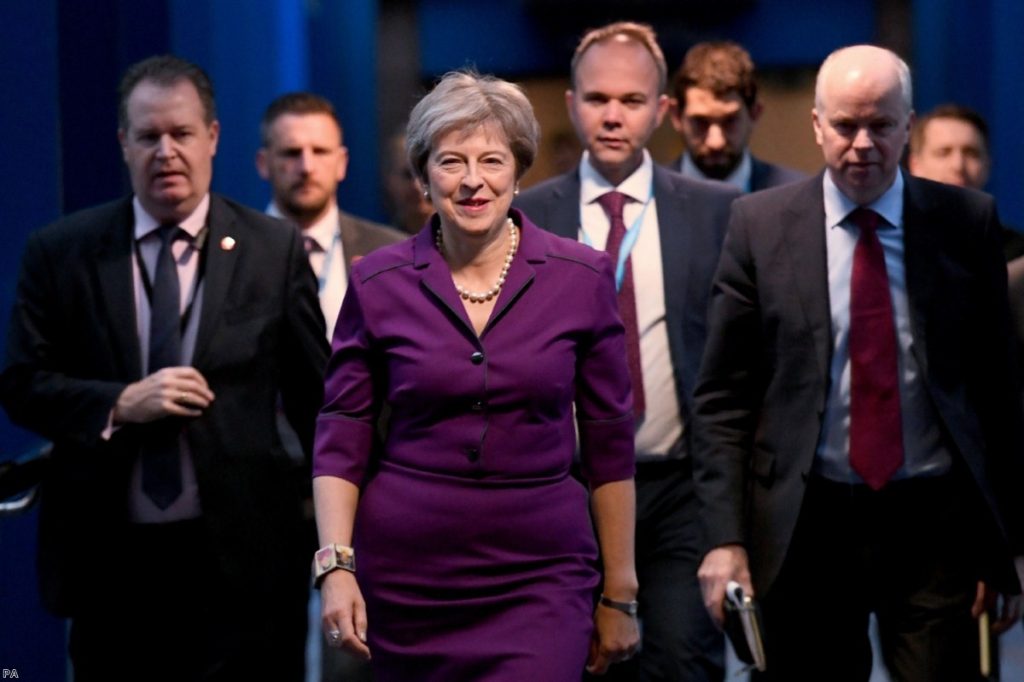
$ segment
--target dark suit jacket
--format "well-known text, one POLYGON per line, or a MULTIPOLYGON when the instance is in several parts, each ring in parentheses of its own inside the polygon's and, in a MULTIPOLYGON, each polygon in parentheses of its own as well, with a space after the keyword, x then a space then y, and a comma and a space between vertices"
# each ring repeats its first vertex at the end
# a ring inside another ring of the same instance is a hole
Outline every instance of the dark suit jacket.
MULTIPOLYGON (((752 166, 751 171, 751 192, 774 187, 805 179, 807 175, 802 172, 763 161, 751 155, 752 166)), ((681 167, 682 155, 672 161, 668 168, 674 172, 678 172, 681 167)))
MULTIPOLYGON (((124 386, 141 378, 141 354, 136 331, 132 266, 133 212, 129 198, 71 215, 31 235, 23 259, 1 384, 3 404, 13 421, 54 441, 51 466, 43 483, 40 525, 39 568, 44 604, 56 613, 72 615, 97 571, 140 570, 160 557, 125 557, 124 543, 129 475, 145 425, 126 425, 105 442, 100 435, 124 386)), ((328 350, 314 280, 296 229, 213 194, 210 207, 202 308, 193 362, 217 397, 204 414, 187 425, 205 521, 229 585, 263 596, 308 572, 308 555, 298 554, 298 544, 309 538, 302 533, 301 488, 295 466, 281 448, 274 422, 279 397, 308 454, 311 450, 315 418, 322 399, 322 375, 328 350), (233 250, 220 247, 227 235, 236 240, 233 250)))
POLYGON ((353 259, 360 258, 380 247, 406 239, 409 235, 388 226, 362 219, 339 210, 339 228, 341 236, 342 247, 348 265, 352 265, 353 259))
MULTIPOLYGON (((832 342, 827 275, 822 174, 805 181, 741 198, 734 205, 712 296, 707 347, 695 398, 694 443, 695 477, 710 547, 739 542, 748 548, 755 587, 763 595, 777 575, 792 537, 815 454, 828 392, 832 342)), ((904 232, 906 281, 915 356, 955 461, 954 471, 961 474, 979 516, 978 533, 993 552, 978 565, 990 580, 1010 588, 1015 583, 1005 558, 1024 549, 1024 507, 1018 487, 1024 478, 1019 401, 1009 326, 999 224, 992 197, 906 176, 904 199, 904 232)))
MULTIPOLYGON (((691 410, 691 399, 706 335, 706 313, 711 280, 723 239, 730 204, 739 194, 736 189, 721 183, 692 180, 656 165, 653 174, 661 250, 668 335, 676 388, 683 419, 687 420, 691 410)), ((525 190, 513 203, 536 224, 561 236, 577 239, 579 231, 580 180, 578 169, 525 190)))

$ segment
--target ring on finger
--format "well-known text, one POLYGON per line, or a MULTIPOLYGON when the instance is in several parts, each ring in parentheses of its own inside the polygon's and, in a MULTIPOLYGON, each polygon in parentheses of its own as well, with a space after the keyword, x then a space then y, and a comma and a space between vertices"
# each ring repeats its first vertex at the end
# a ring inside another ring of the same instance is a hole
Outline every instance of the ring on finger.
POLYGON ((336 630, 330 630, 327 634, 328 638, 332 644, 336 644, 340 641, 341 631, 334 629, 336 630))

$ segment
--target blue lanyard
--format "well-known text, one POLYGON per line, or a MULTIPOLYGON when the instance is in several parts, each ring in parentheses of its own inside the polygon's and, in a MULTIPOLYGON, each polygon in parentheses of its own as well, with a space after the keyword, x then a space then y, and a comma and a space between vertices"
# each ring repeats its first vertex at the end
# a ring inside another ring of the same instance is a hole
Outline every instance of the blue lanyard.
POLYGON ((326 286, 330 273, 331 262, 340 238, 340 231, 335 231, 330 247, 326 252, 319 275, 317 278, 318 284, 318 294, 322 294, 326 286))
MULTIPOLYGON (((636 243, 648 208, 653 198, 653 177, 651 187, 647 198, 638 217, 634 220, 627 230, 619 250, 615 273, 616 290, 620 292, 624 276, 626 263, 636 243)), ((593 248, 592 241, 584 228, 583 233, 583 242, 593 248)))

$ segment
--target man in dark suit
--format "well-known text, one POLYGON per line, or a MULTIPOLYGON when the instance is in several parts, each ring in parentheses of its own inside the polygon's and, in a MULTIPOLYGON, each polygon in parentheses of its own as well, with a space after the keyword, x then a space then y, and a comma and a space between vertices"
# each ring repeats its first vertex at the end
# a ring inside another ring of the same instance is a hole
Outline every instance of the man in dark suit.
POLYGON ((12 420, 54 441, 50 467, 43 484, 38 565, 44 602, 52 612, 71 617, 70 652, 77 680, 109 679, 110 675, 140 680, 301 678, 310 550, 301 512, 309 466, 297 466, 282 449, 274 421, 279 401, 309 454, 321 395, 327 350, 314 282, 296 229, 209 192, 219 131, 211 83, 201 68, 172 56, 147 58, 128 69, 120 86, 119 137, 134 196, 73 214, 31 235, 24 254, 2 380, 2 400, 12 420))
MULTIPOLYGON (((894 53, 872 46, 857 46, 833 52, 819 71, 812 119, 827 171, 811 179, 742 198, 734 204, 709 311, 708 341, 695 399, 695 481, 710 545, 699 572, 708 608, 720 621, 726 581, 735 580, 762 600, 767 640, 767 679, 868 680, 872 664, 866 626, 871 611, 878 617, 883 656, 894 680, 966 680, 978 678, 978 617, 994 592, 1019 593, 1018 576, 1024 574, 1024 508, 1017 488, 1024 472, 1020 411, 996 210, 989 196, 902 175, 898 164, 913 119, 909 68, 894 53)), ((1019 610, 1019 596, 1005 598, 994 629, 1006 628, 1019 610)))
POLYGON ((337 186, 345 179, 348 163, 348 150, 343 144, 343 133, 341 123, 332 104, 322 97, 307 92, 295 92, 280 96, 268 105, 261 123, 262 148, 257 152, 256 163, 259 175, 271 183, 273 198, 267 213, 293 221, 301 228, 311 264, 318 279, 320 300, 330 338, 347 287, 348 267, 353 261, 382 246, 402 240, 407 236, 390 227, 358 218, 338 209, 337 186))
POLYGON ((714 680, 723 678, 722 638, 703 611, 695 574, 700 546, 687 443, 691 396, 704 343, 705 315, 711 280, 734 190, 722 184, 689 180, 652 163, 645 146, 667 110, 665 62, 652 30, 646 25, 621 22, 589 32, 577 47, 572 64, 573 89, 565 93, 569 114, 586 151, 577 169, 524 192, 514 203, 539 225, 566 237, 577 238, 599 249, 621 244, 615 251, 620 309, 627 327, 627 347, 636 404, 637 494, 636 558, 639 583, 639 612, 643 625, 642 651, 633 662, 611 666, 611 679, 674 680, 714 680), (621 202, 616 211, 604 202, 617 195, 621 202))
MULTIPOLYGON (((389 227, 356 217, 338 209, 337 188, 346 176, 349 150, 343 145, 343 129, 333 105, 323 97, 307 92, 292 92, 274 99, 265 110, 261 123, 262 146, 256 157, 256 167, 261 177, 270 182, 273 197, 266 213, 293 221, 301 229, 309 261, 317 278, 320 303, 330 340, 347 287, 349 265, 374 249, 405 239, 405 235, 389 227)), ((313 647, 322 651, 322 680, 344 679, 349 682, 370 679, 369 665, 334 648, 324 647, 319 627, 309 629, 313 647)), ((280 424, 288 450, 296 450, 294 436, 286 424, 280 424)), ((318 612, 319 592, 314 590, 311 597, 318 612)))
POLYGON ((804 173, 763 161, 750 154, 748 146, 755 124, 763 112, 763 104, 759 99, 754 65, 750 56, 739 44, 728 41, 698 43, 687 52, 673 82, 673 97, 670 102, 670 121, 684 143, 684 153, 668 166, 688 177, 729 182, 744 192, 752 192, 806 178, 804 173))

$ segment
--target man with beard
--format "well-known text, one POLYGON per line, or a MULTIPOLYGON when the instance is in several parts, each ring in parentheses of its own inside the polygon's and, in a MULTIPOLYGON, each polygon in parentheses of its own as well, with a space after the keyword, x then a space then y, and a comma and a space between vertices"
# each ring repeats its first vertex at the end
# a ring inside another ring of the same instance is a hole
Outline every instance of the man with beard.
MULTIPOLYGON (((333 105, 323 97, 308 92, 293 92, 278 97, 268 105, 261 123, 262 146, 256 157, 256 166, 261 177, 270 182, 273 195, 267 213, 293 221, 302 231, 304 244, 310 263, 317 277, 320 304, 326 323, 327 336, 330 340, 347 287, 348 268, 352 263, 376 248, 401 240, 406 236, 389 227, 358 218, 339 210, 336 189, 346 176, 349 152, 343 144, 342 126, 333 105)), ((369 680, 369 666, 334 649, 322 647, 322 679, 369 680)), ((279 427, 290 452, 296 455, 295 441, 286 423, 280 422, 279 427)), ((320 645, 319 628, 310 628, 316 643, 320 645)), ((318 593, 313 592, 314 603, 319 603, 318 593)))
POLYGON ((389 227, 360 219, 339 210, 336 195, 337 186, 345 178, 349 154, 343 143, 342 127, 332 103, 312 93, 297 92, 283 95, 274 100, 265 111, 261 125, 262 147, 257 154, 256 163, 259 174, 271 183, 273 198, 267 213, 293 221, 301 228, 310 263, 318 279, 320 301, 330 338, 347 286, 347 269, 352 262, 378 247, 404 239, 403 234, 389 227))
POLYGON ((762 161, 750 155, 748 144, 755 124, 763 110, 763 104, 758 100, 753 61, 747 52, 735 42, 700 42, 687 52, 673 83, 674 98, 671 102, 670 117, 673 126, 680 135, 685 147, 685 153, 669 166, 687 177, 724 181, 734 185, 744 192, 752 192, 805 178, 803 173, 762 161))

